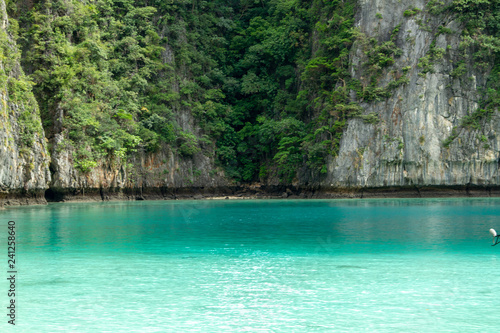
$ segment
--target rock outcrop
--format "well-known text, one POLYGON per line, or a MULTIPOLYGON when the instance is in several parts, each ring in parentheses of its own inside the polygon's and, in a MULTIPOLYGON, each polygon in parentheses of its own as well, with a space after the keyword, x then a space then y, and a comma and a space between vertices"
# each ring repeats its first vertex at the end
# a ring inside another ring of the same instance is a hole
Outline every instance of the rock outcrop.
POLYGON ((45 202, 44 192, 48 187, 51 178, 48 167, 50 158, 48 153, 46 140, 42 129, 39 111, 36 100, 31 92, 29 84, 19 64, 19 51, 9 32, 9 24, 4 0, 0 0, 0 13, 2 20, 0 30, 0 38, 2 61, 0 65, 0 153, 0 204, 28 204, 45 202))
MULTIPOLYGON (((381 80, 387 84, 401 69, 406 68, 409 81, 395 90, 390 98, 370 103, 360 103, 366 114, 374 113, 379 116, 379 123, 367 123, 358 118, 351 119, 343 136, 338 158, 332 159, 328 166, 328 176, 323 186, 345 187, 430 186, 443 186, 466 185, 489 186, 499 185, 499 145, 500 119, 495 112, 490 121, 484 121, 480 129, 460 128, 461 120, 478 109, 479 91, 485 87, 488 71, 475 68, 471 61, 466 63, 465 70, 459 77, 451 74, 459 62, 459 47, 463 25, 455 16, 433 15, 424 10, 416 11, 414 15, 402 15, 406 10, 414 8, 424 9, 427 1, 406 1, 388 0, 370 1, 362 0, 360 4, 356 25, 362 33, 381 42, 389 40, 395 28, 400 30, 396 33, 395 44, 403 51, 392 66, 386 69, 381 80), (432 64, 433 69, 426 73, 419 63, 431 52, 431 48, 440 49, 444 54, 432 64), (438 33, 440 27, 448 33, 438 33), (444 144, 452 135, 454 140, 444 144)), ((352 49, 352 76, 363 81, 362 63, 365 57, 362 46, 358 44, 352 49)))
MULTIPOLYGON (((303 167, 304 174, 290 187, 275 178, 273 184, 257 184, 241 186, 228 179, 221 168, 217 167, 213 147, 201 145, 202 151, 186 156, 164 144, 154 153, 139 149, 127 159, 103 161, 85 173, 75 167, 72 150, 65 146, 65 133, 62 127, 63 114, 56 112, 52 115, 56 130, 49 145, 42 129, 39 108, 20 65, 20 53, 11 35, 4 0, 0 0, 1 25, 0 34, 4 59, 9 58, 1 63, 0 104, 0 202, 10 204, 43 203, 46 197, 50 200, 85 200, 175 198, 177 194, 216 195, 233 195, 237 192, 263 196, 267 193, 277 197, 339 197, 394 196, 398 190, 403 197, 429 194, 460 195, 478 189, 487 189, 490 195, 500 188, 499 166, 500 160, 500 119, 497 112, 474 127, 462 126, 464 118, 477 111, 479 106, 479 91, 485 88, 490 68, 477 68, 471 60, 462 61, 460 47, 463 24, 454 15, 429 13, 425 8, 428 1, 360 0, 355 25, 361 37, 351 50, 351 75, 361 83, 366 82, 366 46, 361 38, 374 39, 380 44, 392 40, 400 52, 391 66, 384 68, 378 84, 383 87, 402 77, 408 78, 393 88, 389 96, 373 101, 357 100, 365 115, 372 115, 372 122, 358 116, 349 120, 341 141, 338 156, 329 156, 326 175, 322 180, 306 174, 307 168, 303 167), (457 65, 463 61, 462 73, 456 74, 457 65)), ((200 138, 203 134, 188 107, 174 109, 175 120, 182 130, 200 138)), ((174 55, 167 45, 162 55, 163 63, 175 67, 174 55)), ((178 82, 173 82, 173 90, 179 90, 178 82)))

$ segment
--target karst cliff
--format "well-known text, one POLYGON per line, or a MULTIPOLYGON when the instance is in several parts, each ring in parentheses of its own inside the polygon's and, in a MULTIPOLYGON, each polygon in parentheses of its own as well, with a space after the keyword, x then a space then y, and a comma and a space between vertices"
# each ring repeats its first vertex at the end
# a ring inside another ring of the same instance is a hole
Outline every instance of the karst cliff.
POLYGON ((69 0, 37 1, 0 1, 1 21, 0 98, 1 117, 0 182, 2 204, 25 204, 49 201, 170 198, 245 195, 291 197, 338 197, 468 195, 495 195, 500 192, 500 121, 498 111, 500 100, 500 20, 497 16, 500 6, 496 1, 460 0, 295 1, 291 0, 260 1, 79 1, 69 0))

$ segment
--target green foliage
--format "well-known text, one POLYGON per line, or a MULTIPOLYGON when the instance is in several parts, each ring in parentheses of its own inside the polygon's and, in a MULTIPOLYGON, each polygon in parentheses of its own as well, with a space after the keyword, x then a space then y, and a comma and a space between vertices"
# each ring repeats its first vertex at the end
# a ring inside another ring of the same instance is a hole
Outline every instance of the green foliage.
MULTIPOLYGON (((456 14, 465 27, 463 31, 460 46, 461 52, 461 58, 452 71, 451 76, 457 79, 462 79, 467 72, 467 64, 472 64, 477 68, 490 73, 486 82, 486 87, 480 96, 478 109, 463 117, 443 144, 446 148, 456 139, 459 130, 481 130, 486 122, 491 121, 493 114, 497 111, 500 104, 500 18, 500 5, 499 1, 481 0, 454 0, 448 9, 456 14)), ((480 142, 486 142, 487 138, 481 135, 480 142)), ((482 146, 487 149, 489 145, 482 146)))
MULTIPOLYGON (((481 130, 484 123, 491 121, 494 111, 491 107, 488 109, 479 109, 467 115, 462 118, 458 127, 454 127, 450 136, 443 142, 443 145, 446 149, 458 136, 458 129, 477 130, 481 130)), ((485 142, 488 140, 483 134, 480 138, 480 141, 485 142)))
MULTIPOLYGON (((7 43, 0 43, 4 72, 0 73, 0 85, 8 89, 11 100, 28 101, 32 89, 39 103, 46 133, 51 140, 58 132, 65 136, 65 147, 74 150, 75 167, 86 173, 105 160, 125 164, 128 157, 137 150, 156 152, 169 145, 183 157, 190 158, 199 153, 216 156, 219 165, 235 180, 247 182, 280 176, 283 182, 293 182, 301 168, 315 176, 325 173, 327 157, 337 154, 348 119, 357 117, 370 124, 377 124, 380 120, 376 113, 366 114, 360 105, 389 98, 395 90, 409 82, 410 67, 395 68, 402 51, 397 47, 400 25, 395 26, 388 40, 369 38, 354 27, 356 0, 312 1, 281 0, 263 1, 187 1, 97 0, 90 2, 71 0, 36 1, 30 9, 8 1, 10 35, 19 32, 18 42, 23 47, 23 67, 30 76, 11 79, 16 57, 7 43), (362 52, 359 80, 352 79, 350 57, 353 43, 358 44, 362 52), (198 136, 181 129, 194 128, 198 136)), ((442 1, 428 1, 425 10, 434 16, 447 11, 458 15, 466 28, 462 40, 463 59, 455 64, 451 75, 460 80, 472 65, 491 71, 480 109, 487 111, 466 117, 457 127, 474 129, 482 124, 500 103, 500 69, 498 62, 499 43, 498 2, 486 0, 454 0, 449 7, 442 1)), ((446 52, 433 42, 427 55, 419 60, 420 76, 430 72, 446 52)), ((20 122, 24 130, 22 139, 27 146, 36 130, 32 116, 23 115, 20 122)), ((422 29, 432 31, 424 23, 420 8, 409 8, 403 16, 416 18, 422 29)), ((451 30, 443 25, 432 32, 439 34, 450 34, 451 30)))
MULTIPOLYGON (((366 117, 370 123, 376 120, 370 115, 361 116, 363 111, 349 94, 352 89, 368 100, 388 97, 389 92, 379 90, 375 81, 363 88, 361 83, 351 79, 349 71, 349 53, 358 33, 353 28, 356 1, 327 1, 315 0, 311 3, 292 0, 275 0, 266 2, 238 1, 184 1, 98 0, 88 3, 72 0, 39 1, 31 8, 8 5, 13 17, 19 20, 20 43, 24 51, 23 64, 35 85, 33 89, 39 103, 47 135, 51 140, 58 132, 65 136, 65 149, 73 149, 75 165, 81 172, 88 172, 103 161, 125 162, 129 155, 139 149, 154 153, 169 144, 182 156, 189 158, 203 150, 209 154, 213 150, 219 162, 234 179, 246 181, 277 175, 287 182, 293 180, 299 167, 305 165, 315 174, 324 174, 327 155, 336 154, 347 119, 354 116, 366 117), (184 131, 187 114, 192 114, 201 128, 202 139, 184 131)), ((376 67, 386 68, 392 65, 399 52, 392 41, 374 45, 374 50, 368 56, 368 66, 372 66, 375 76, 380 74, 376 67)), ((32 87, 13 81, 8 86, 14 96, 21 95, 32 87)), ((12 31, 18 30, 13 20, 12 31)))
POLYGON ((178 138, 179 142, 179 152, 184 156, 190 157, 197 153, 201 151, 201 150, 198 144, 198 141, 195 135, 191 133, 181 132, 180 133, 180 137, 178 138))
POLYGON ((464 75, 467 71, 466 65, 464 61, 461 61, 457 63, 450 75, 454 78, 458 78, 464 75))
POLYGON ((412 9, 405 10, 403 14, 405 18, 406 17, 410 17, 415 15, 421 12, 422 10, 416 7, 412 9))
POLYGON ((404 149, 404 143, 402 139, 403 138, 399 138, 397 139, 398 143, 398 147, 396 147, 400 150, 404 149))
POLYGON ((477 109, 477 110, 470 114, 465 116, 461 119, 461 127, 471 129, 477 130, 481 129, 481 125, 483 121, 490 121, 493 113, 493 110, 477 109))
MULTIPOLYGON (((29 11, 20 13, 21 36, 20 41, 25 47, 24 67, 31 70, 31 78, 36 84, 33 90, 41 108, 42 116, 46 119, 56 119, 62 113, 62 131, 67 134, 70 145, 78 152, 89 150, 90 159, 83 158, 77 153, 75 166, 83 172, 89 171, 100 158, 124 157, 126 153, 134 151, 144 141, 139 136, 142 125, 136 121, 142 116, 141 106, 147 105, 148 83, 154 73, 162 67, 158 57, 160 51, 158 35, 154 31, 152 16, 157 12, 153 7, 136 8, 130 3, 127 13, 120 9, 120 3, 97 1, 90 5, 75 1, 56 0, 39 3, 29 11)), ((46 132, 50 139, 56 132, 52 122, 45 122, 46 132)))
POLYGON ((75 167, 83 173, 87 173, 97 166, 97 162, 92 160, 86 159, 82 159, 84 160, 76 160, 75 163, 75 167))
POLYGON ((29 147, 33 147, 35 140, 35 135, 39 133, 39 138, 41 138, 42 128, 40 127, 40 123, 37 116, 28 110, 29 105, 23 105, 27 108, 19 115, 18 122, 20 129, 19 133, 22 146, 29 147))
MULTIPOLYGON (((249 181, 274 175, 280 176, 285 183, 293 180, 300 166, 305 165, 318 174, 325 173, 325 158, 336 151, 348 114, 358 108, 350 103, 349 93, 349 50, 355 38, 352 31, 355 1, 315 1, 311 4, 294 1, 271 1, 266 3, 245 3, 234 22, 236 27, 230 39, 226 62, 226 80, 221 89, 229 106, 217 105, 212 113, 218 115, 208 122, 204 116, 205 126, 217 140, 217 153, 227 173, 240 180, 249 181), (312 47, 316 50, 314 54, 309 54, 312 47), (309 38, 313 34, 318 36, 314 39, 309 38)), ((201 115, 207 114, 205 105, 200 104, 196 112, 201 115)))
POLYGON ((364 115, 359 116, 365 123, 374 124, 374 125, 379 123, 380 121, 378 114, 374 112, 364 115))
POLYGON ((418 67, 422 69, 422 71, 417 75, 425 77, 427 73, 434 73, 434 65, 438 60, 442 59, 446 51, 445 49, 436 47, 435 45, 436 41, 434 39, 430 46, 429 52, 423 57, 419 59, 418 67))
POLYGON ((454 32, 449 28, 447 28, 443 26, 439 26, 438 29, 438 34, 451 34, 454 32))
POLYGON ((430 13, 434 15, 438 15, 447 10, 447 7, 444 1, 442 0, 431 0, 427 2, 426 6, 426 10, 430 13))
POLYGON ((445 148, 449 148, 450 144, 458 137, 458 131, 457 127, 453 127, 451 134, 448 138, 447 137, 443 143, 443 145, 445 148))
POLYGON ((3 103, 2 108, 5 109, 5 113, 17 117, 20 151, 28 151, 34 144, 37 137, 39 139, 43 137, 39 119, 38 109, 32 91, 33 84, 20 68, 17 65, 21 57, 18 46, 14 42, 17 37, 18 29, 18 22, 14 19, 9 19, 9 25, 7 31, 0 29, 0 61, 2 65, 0 68, 0 88, 5 94, 1 102, 3 103))
POLYGON ((380 42, 373 38, 369 39, 362 33, 356 31, 356 37, 361 46, 366 56, 366 62, 363 63, 363 68, 365 73, 364 78, 364 82, 361 83, 361 87, 353 82, 353 90, 356 90, 358 97, 367 102, 372 101, 379 101, 391 96, 393 90, 400 86, 409 82, 409 79, 406 75, 410 68, 403 69, 403 74, 396 70, 390 71, 395 79, 389 82, 384 88, 379 82, 380 79, 395 62, 395 58, 400 57, 403 51, 395 45, 395 41, 399 32, 400 24, 394 28, 388 41, 380 42))

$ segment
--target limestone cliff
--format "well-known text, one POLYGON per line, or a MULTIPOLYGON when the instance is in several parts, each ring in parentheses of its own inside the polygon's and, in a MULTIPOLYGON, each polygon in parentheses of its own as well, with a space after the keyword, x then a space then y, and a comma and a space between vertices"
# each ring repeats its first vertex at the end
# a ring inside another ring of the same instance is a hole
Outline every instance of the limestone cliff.
MULTIPOLYGON (((148 152, 143 147, 139 147, 125 159, 113 157, 99 160, 97 165, 89 170, 84 172, 77 167, 75 161, 75 150, 73 146, 67 145, 68 132, 64 127, 64 111, 62 107, 56 107, 52 114, 55 132, 49 140, 53 142, 51 168, 52 180, 48 194, 49 200, 86 200, 91 198, 99 200, 121 199, 171 198, 184 189, 197 188, 196 193, 212 192, 221 187, 227 186, 230 182, 225 176, 222 169, 216 167, 213 147, 200 143, 200 150, 189 156, 184 156, 171 145, 163 143, 156 152, 148 152)), ((199 125, 195 120, 191 109, 181 104, 172 104, 173 122, 184 133, 192 133, 197 139, 202 137, 202 132, 199 125)), ((188 81, 189 70, 184 69, 169 73, 169 89, 178 94, 180 82, 188 81)), ((168 42, 162 45, 161 58, 162 63, 170 68, 177 68, 182 66, 176 63, 175 56, 168 42)), ((161 38, 168 31, 169 27, 166 25, 159 28, 161 38)))
MULTIPOLYGON (((94 7, 72 1, 59 1, 61 13, 75 15, 71 33, 62 34, 60 28, 69 22, 64 15, 51 12, 53 5, 48 1, 35 23, 24 17, 26 26, 40 28, 40 23, 59 15, 58 22, 49 24, 37 33, 38 68, 44 68, 46 61, 59 71, 49 88, 39 90, 35 101, 31 84, 20 65, 21 54, 14 40, 17 23, 12 19, 10 25, 4 0, 0 0, 1 25, 0 30, 0 127, 0 202, 12 203, 44 202, 46 197, 50 200, 175 198, 177 194, 205 194, 226 195, 238 191, 284 196, 296 195, 361 196, 372 189, 412 189, 410 195, 417 195, 420 189, 480 187, 499 190, 500 119, 496 109, 481 116, 480 104, 493 64, 477 66, 473 57, 464 58, 464 53, 474 53, 474 46, 464 43, 464 24, 454 12, 437 10, 452 2, 437 1, 361 0, 357 3, 354 27, 357 38, 349 53, 350 75, 364 89, 376 79, 377 89, 373 98, 364 98, 356 91, 350 91, 350 98, 362 111, 348 119, 338 153, 327 156, 326 168, 313 171, 300 155, 294 167, 298 175, 291 181, 280 178, 273 168, 274 152, 266 151, 264 163, 260 167, 263 175, 270 171, 261 167, 266 164, 275 175, 262 184, 241 184, 227 176, 217 160, 217 138, 210 136, 203 118, 231 117, 231 105, 222 103, 224 85, 236 90, 240 83, 235 79, 224 79, 221 71, 215 70, 211 79, 203 73, 216 62, 191 49, 192 60, 186 55, 188 28, 173 13, 155 21, 151 7, 136 9, 134 18, 152 17, 158 31, 156 48, 150 54, 158 53, 158 73, 147 73, 144 77, 163 82, 157 86, 160 110, 155 118, 172 126, 175 137, 168 142, 168 132, 154 149, 145 142, 162 131, 154 129, 153 118, 143 114, 145 100, 134 99, 135 113, 125 111, 119 101, 113 104, 119 89, 112 88, 97 100, 94 89, 106 89, 105 85, 95 88, 99 78, 110 83, 129 80, 128 73, 109 79, 112 65, 102 44, 109 38, 90 33, 92 24, 87 27, 88 39, 78 46, 80 16, 94 17, 97 13, 94 7), (140 123, 143 131, 142 144, 114 146, 103 143, 113 135, 98 128, 117 124, 126 138, 139 138, 139 131, 131 130, 140 123), (78 142, 67 119, 85 123, 87 143, 78 142), (73 88, 70 75, 62 80, 68 86, 63 90, 58 79, 68 72, 81 76, 79 82, 84 88, 73 88), (382 73, 373 79, 373 66, 379 66, 369 57, 377 57, 376 47, 384 52, 385 64, 374 69, 382 73), (104 102, 108 103, 109 121, 94 125, 104 102), (74 59, 87 56, 94 72, 79 68, 74 59), (182 153, 183 138, 194 138, 196 149, 182 153), (86 117, 67 116, 86 102, 86 117), (46 54, 41 49, 54 40, 63 41, 46 54), (200 86, 207 87, 201 97, 192 95, 200 86), (38 103, 43 107, 44 134, 38 103), (193 71, 198 71, 202 81, 195 82, 193 71), (66 51, 57 59, 50 53, 66 51), (176 42, 179 56, 177 60, 173 48, 176 42), (43 95, 57 90, 57 97, 43 95), (204 64, 192 64, 198 56, 204 64), (64 55, 71 61, 59 63, 64 55), (132 129, 125 134, 128 120, 132 129)), ((224 131, 232 130, 233 134, 244 126, 236 121, 234 127, 213 121, 210 125, 224 137, 224 131)), ((124 45, 135 45, 134 38, 128 36, 118 43, 118 49, 128 56, 124 45)), ((27 27, 22 49, 28 54, 31 46, 27 27)), ((229 156, 248 153, 235 146, 224 152, 229 156)), ((248 165, 259 172, 259 164, 250 153, 248 165)), ((120 96, 126 98, 138 96, 137 87, 120 96)), ((27 63, 24 70, 31 75, 36 72, 36 66, 27 63)), ((282 142, 300 150, 299 139, 282 142)), ((292 69, 285 68, 300 80, 299 67, 292 69)), ((217 23, 219 28, 232 25, 222 20, 217 23)), ((35 8, 35 3, 23 2, 22 6, 35 8)), ((312 49, 318 48, 314 45, 315 33, 311 33, 312 49)), ((146 39, 156 34, 148 30, 146 39)), ((293 86, 290 79, 282 85, 293 86)), ((259 89, 247 89, 250 95, 259 89)), ((107 10, 103 1, 101 11, 107 10)))
MULTIPOLYGON (((82 173, 74 167, 71 151, 63 150, 54 153, 55 157, 52 161, 53 181, 47 194, 50 200, 86 200, 92 198, 99 200, 118 199, 173 198, 179 189, 192 188, 206 189, 210 191, 226 186, 230 183, 224 178, 224 173, 214 167, 213 159, 200 152, 190 158, 184 158, 167 146, 163 146, 160 152, 154 153, 148 153, 141 151, 136 153, 126 161, 106 161, 86 173, 82 173)), ((203 189, 197 192, 204 193, 203 189)))
POLYGON ((20 53, 11 35, 9 21, 6 13, 4 0, 0 0, 0 7, 1 22, 0 31, 1 56, 0 69, 0 191, 0 198, 2 203, 12 204, 19 203, 45 203, 44 193, 50 181, 50 174, 48 170, 49 158, 45 136, 43 134, 39 112, 36 100, 31 92, 31 86, 19 65, 20 53))
MULTIPOLYGON (((351 119, 342 139, 339 156, 330 160, 325 186, 346 187, 423 186, 446 185, 499 185, 499 143, 500 120, 496 111, 490 119, 482 121, 480 128, 468 128, 460 125, 463 118, 478 111, 479 90, 484 89, 489 68, 477 69, 472 61, 465 62, 463 72, 458 75, 453 75, 459 62, 461 35, 464 24, 453 15, 434 15, 425 10, 428 1, 409 1, 387 0, 370 1, 362 0, 356 18, 356 25, 362 33, 371 38, 376 38, 380 44, 395 35, 395 44, 403 51, 393 65, 385 70, 380 84, 386 84, 404 68, 409 82, 398 87, 389 98, 369 103, 360 102, 365 114, 375 113, 379 118, 379 123, 368 123, 359 118, 351 119), (436 48, 441 50, 442 56, 431 58, 433 70, 427 70, 422 64, 436 48)), ((351 55, 353 65, 351 69, 353 77, 363 80, 362 64, 366 57, 362 43, 358 42, 353 48, 351 55)))

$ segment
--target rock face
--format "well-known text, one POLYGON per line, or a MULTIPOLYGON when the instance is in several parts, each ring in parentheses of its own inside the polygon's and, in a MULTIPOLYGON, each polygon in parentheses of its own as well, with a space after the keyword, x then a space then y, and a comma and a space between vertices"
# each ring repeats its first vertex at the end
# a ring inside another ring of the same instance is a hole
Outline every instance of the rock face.
POLYGON ((164 146, 158 153, 151 154, 139 151, 125 163, 110 161, 95 168, 87 174, 82 174, 74 168, 70 152, 64 151, 58 154, 56 159, 53 159, 53 179, 48 196, 50 200, 87 200, 92 198, 97 200, 120 199, 134 199, 174 197, 179 188, 203 188, 214 189, 227 186, 229 182, 224 178, 224 173, 214 167, 213 159, 200 152, 190 158, 184 158, 173 152, 168 146, 164 146))
MULTIPOLYGON (((490 187, 500 186, 499 168, 500 120, 496 112, 489 121, 482 121, 480 128, 461 127, 462 119, 478 109, 479 102, 478 91, 485 87, 488 70, 475 68, 473 62, 466 62, 461 75, 451 75, 460 59, 459 47, 463 25, 452 16, 434 15, 424 10, 427 1, 375 0, 360 0, 355 24, 361 34, 382 43, 392 39, 401 52, 392 65, 384 69, 378 83, 386 86, 397 77, 406 76, 409 80, 391 91, 391 96, 374 102, 357 101, 364 110, 364 115, 375 114, 379 121, 367 122, 361 118, 350 119, 342 139, 338 156, 329 158, 327 174, 322 181, 313 181, 303 175, 291 190, 277 182, 273 188, 257 184, 247 188, 250 193, 275 193, 282 197, 314 197, 316 188, 332 196, 353 196, 352 191, 376 188, 401 188, 481 186, 490 187), (432 49, 444 50, 441 58, 431 59, 430 67, 424 72, 421 59, 428 57, 432 49), (410 15, 402 14, 410 8, 423 9, 410 15), (445 28, 447 33, 436 34, 440 26, 445 28)), ((211 147, 190 156, 182 156, 165 144, 155 153, 140 151, 127 160, 105 161, 85 174, 75 168, 72 150, 64 148, 64 134, 62 130, 54 135, 49 155, 36 100, 28 88, 21 96, 8 88, 7 81, 20 82, 25 79, 19 64, 19 52, 8 32, 8 21, 4 0, 0 0, 2 42, 12 51, 14 65, 9 67, 2 63, 1 69, 6 81, 0 88, 0 202, 11 204, 45 202, 44 193, 49 200, 86 199, 106 200, 110 198, 135 199, 174 197, 180 189, 198 189, 197 197, 202 197, 204 189, 211 189, 221 195, 234 194, 234 189, 227 187, 232 183, 216 165, 211 147)), ((366 82, 366 48, 360 40, 351 50, 352 76, 362 82, 366 82)), ((183 130, 201 137, 200 131, 189 109, 181 108, 175 111, 176 121, 183 130)), ((163 57, 164 63, 173 64, 175 60, 167 45, 163 57)), ((63 114, 56 114, 55 124, 61 121, 63 114)))
MULTIPOLYGON (((2 145, 0 149, 0 188, 1 190, 0 199, 6 199, 7 203, 41 203, 45 202, 44 193, 48 186, 50 179, 50 174, 48 169, 49 157, 44 137, 37 133, 34 134, 33 143, 28 147, 23 144, 20 136, 19 119, 23 113, 30 112, 28 107, 24 103, 19 105, 9 102, 9 96, 4 92, 0 92, 0 99, 2 103, 0 105, 0 141, 2 145)), ((30 109, 33 111, 38 109, 30 109)), ((38 115, 37 119, 40 120, 38 115)))
POLYGON ((8 31, 9 25, 4 0, 0 0, 0 12, 2 19, 0 30, 2 49, 2 59, 8 58, 0 64, 0 77, 2 78, 0 88, 0 203, 14 204, 41 203, 45 202, 44 193, 50 181, 49 164, 49 158, 46 142, 41 125, 41 121, 37 104, 33 95, 29 90, 23 91, 15 89, 16 85, 24 84, 26 79, 19 64, 19 52, 8 31))
MULTIPOLYGON (((52 179, 48 196, 50 200, 85 200, 89 199, 104 200, 112 198, 125 199, 161 198, 171 195, 179 189, 186 188, 217 188, 226 186, 230 183, 225 177, 224 172, 215 167, 214 156, 210 156, 211 150, 204 150, 188 157, 184 157, 173 150, 167 145, 163 145, 158 152, 150 153, 139 150, 126 161, 120 160, 113 160, 105 161, 85 174, 75 168, 71 149, 62 149, 57 147, 64 145, 64 134, 55 134, 51 165, 52 179)), ((185 110, 180 110, 178 117, 183 118, 178 122, 184 128, 189 127, 195 134, 199 133, 191 114, 185 110)))
MULTIPOLYGON (((52 180, 48 194, 49 200, 84 200, 93 199, 97 200, 118 199, 141 199, 174 197, 180 192, 194 193, 215 192, 220 188, 224 188, 230 184, 223 171, 215 166, 215 158, 212 147, 201 145, 202 151, 190 156, 183 156, 164 143, 156 153, 149 153, 139 149, 127 161, 119 160, 109 160, 102 163, 85 174, 75 168, 73 157, 73 151, 64 146, 66 134, 59 125, 59 132, 54 135, 51 168, 52 180), (196 190, 186 190, 190 188, 196 190)), ((174 109, 175 121, 183 131, 194 134, 199 139, 202 135, 201 130, 195 120, 190 109, 178 106, 174 109)), ((162 61, 170 66, 175 67, 175 56, 167 43, 162 56, 162 61)), ((179 92, 179 83, 185 74, 177 73, 178 75, 172 83, 173 91, 179 92)), ((62 113, 56 112, 54 123, 62 123, 62 113)))
MULTIPOLYGON (((357 26, 362 33, 381 42, 389 40, 395 28, 400 25, 395 42, 402 52, 393 65, 385 70, 381 81, 389 82, 394 73, 406 67, 409 82, 397 88, 390 98, 378 102, 360 103, 366 114, 376 113, 381 121, 377 124, 371 124, 357 118, 350 120, 342 139, 339 156, 328 164, 328 174, 323 186, 348 187, 422 186, 459 185, 499 185, 499 142, 500 120, 495 113, 490 121, 482 122, 481 129, 469 129, 460 127, 461 119, 478 109, 478 90, 484 88, 487 71, 474 68, 473 63, 466 63, 465 73, 459 77, 450 75, 459 60, 459 47, 462 25, 456 18, 430 14, 424 10, 409 17, 402 14, 409 8, 425 9, 426 1, 413 1, 383 0, 373 1, 361 0, 357 18, 357 26), (418 62, 428 55, 432 47, 444 50, 443 57, 434 61, 433 72, 424 73, 418 62), (452 31, 436 35, 439 25, 452 31), (453 134, 455 138, 449 145, 443 144, 453 134)), ((362 64, 365 56, 361 45, 354 45, 351 55, 353 63, 352 76, 361 80, 363 75, 362 64)))

